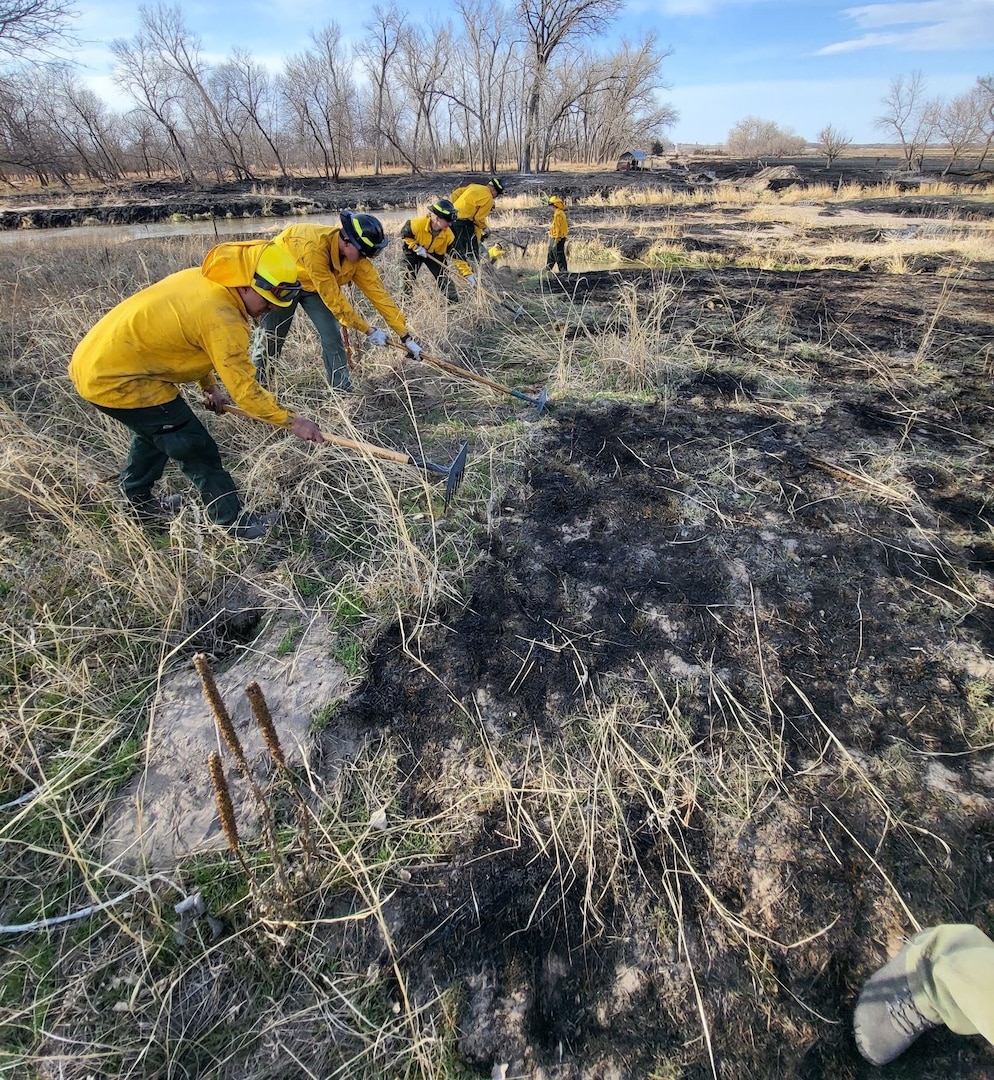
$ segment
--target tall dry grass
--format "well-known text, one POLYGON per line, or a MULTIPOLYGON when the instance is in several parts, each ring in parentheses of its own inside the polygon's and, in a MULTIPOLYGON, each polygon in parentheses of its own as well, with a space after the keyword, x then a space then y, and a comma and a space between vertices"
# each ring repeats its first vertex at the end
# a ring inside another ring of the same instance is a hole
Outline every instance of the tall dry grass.
MULTIPOLYGON (((338 610, 347 597, 359 643, 398 619, 413 658, 419 632, 436 626, 439 608, 460 601, 481 544, 540 424, 508 398, 380 351, 362 354, 361 397, 333 399, 325 388, 312 331, 303 318, 291 335, 280 371, 280 398, 329 430, 444 458, 464 436, 473 437, 471 466, 448 516, 418 471, 301 443, 248 420, 210 419, 224 454, 251 505, 286 512, 278 545, 242 546, 209 527, 181 479, 170 473, 165 486, 187 496, 187 506, 165 535, 149 535, 120 506, 113 479, 128 442, 122 429, 78 401, 64 372, 74 344, 100 314, 133 289, 200 260, 207 242, 199 238, 115 245, 69 240, 57 260, 40 260, 27 242, 0 248, 0 279, 14 284, 3 325, 0 479, 0 602, 3 606, 0 714, 0 921, 8 947, 0 960, 0 1068, 13 1076, 235 1077, 253 1080, 279 1072, 354 1078, 466 1076, 455 1051, 459 988, 443 984, 428 998, 411 995, 388 901, 413 868, 442 861, 489 819, 507 843, 533 852, 543 878, 529 921, 562 918, 579 895, 578 945, 598 940, 617 906, 644 904, 655 921, 658 954, 677 956, 687 976, 699 1066, 717 1072, 700 954, 686 913, 699 904, 743 951, 756 986, 770 985, 771 960, 801 943, 775 937, 761 912, 743 912, 715 890, 705 861, 688 841, 691 828, 730 848, 822 764, 790 761, 783 738, 785 685, 763 640, 771 614, 748 589, 736 611, 708 613, 733 624, 744 660, 739 684, 705 666, 679 676, 650 670, 610 695, 587 694, 553 737, 496 738, 472 706, 455 701, 467 738, 427 783, 436 811, 422 818, 397 804, 400 764, 410 754, 401 731, 368 738, 327 787, 316 773, 283 774, 269 793, 274 823, 264 842, 238 833, 237 858, 208 852, 154 876, 105 866, 96 843, 102 816, 136 765, 151 700, 170 673, 189 665, 209 628, 190 620, 233 579, 252 581, 275 609, 338 610), (669 853, 662 880, 646 880, 629 807, 641 806, 669 853), (183 921, 175 905, 198 892, 213 920, 183 921), (94 909, 68 924, 48 921, 94 909)), ((769 305, 760 274, 745 304, 715 283, 711 305, 692 325, 679 318, 680 284, 661 267, 648 288, 621 285, 608 305, 575 297, 569 306, 535 279, 520 277, 523 317, 513 325, 495 304, 510 279, 487 275, 452 308, 421 280, 410 302, 428 352, 486 368, 512 385, 547 386, 556 397, 668 401, 694 377, 720 374, 753 381, 755 397, 772 418, 804 420, 831 406, 814 392, 812 354, 838 352, 900 396, 931 378, 927 355, 940 311, 924 321, 913 362, 898 363, 831 325, 822 344, 801 343, 769 305)), ((702 472, 663 476, 681 524, 706 526, 719 538, 764 485, 732 442, 702 472)), ((796 691, 843 782, 921 852, 930 842, 887 801, 880 773, 845 748, 802 690, 796 691)), ((862 498, 884 500, 924 537, 903 478, 910 446, 848 471, 862 498)), ((979 582, 950 572, 950 619, 982 601, 979 582)), ((878 867, 889 896, 906 904, 885 866, 878 867)), ((757 1015, 773 1023, 773 991, 757 1004, 757 1015)), ((664 632, 660 612, 640 612, 646 626, 664 632)), ((398 265, 384 262, 387 285, 399 289, 398 265)))

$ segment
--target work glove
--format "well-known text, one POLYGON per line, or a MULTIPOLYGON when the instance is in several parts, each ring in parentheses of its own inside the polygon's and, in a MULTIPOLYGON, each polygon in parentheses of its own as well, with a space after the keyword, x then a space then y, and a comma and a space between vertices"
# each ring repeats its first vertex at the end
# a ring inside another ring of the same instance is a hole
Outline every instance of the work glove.
POLYGON ((428 254, 427 249, 423 245, 419 245, 414 248, 414 252, 418 257, 422 258, 426 258, 428 254))
POLYGON ((377 328, 371 328, 366 333, 367 338, 373 345, 380 346, 385 346, 389 340, 387 334, 383 329, 377 328))
POLYGON ((408 334, 401 339, 409 354, 417 360, 421 358, 422 349, 419 343, 412 337, 408 334))
POLYGON ((203 405, 210 411, 219 415, 223 415, 225 411, 225 406, 230 404, 222 387, 216 385, 204 391, 203 405))
POLYGON ((476 277, 474 273, 470 273, 466 278, 467 283, 472 287, 475 287, 476 283, 476 277))

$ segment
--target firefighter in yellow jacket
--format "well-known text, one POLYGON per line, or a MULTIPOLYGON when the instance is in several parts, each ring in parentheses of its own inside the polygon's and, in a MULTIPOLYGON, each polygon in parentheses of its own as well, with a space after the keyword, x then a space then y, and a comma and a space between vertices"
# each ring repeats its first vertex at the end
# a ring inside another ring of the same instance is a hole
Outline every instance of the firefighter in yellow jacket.
POLYGON ((322 441, 321 431, 313 421, 290 414, 257 381, 249 353, 251 321, 274 309, 288 306, 300 291, 295 260, 282 246, 266 241, 220 243, 209 251, 201 266, 179 271, 127 298, 102 317, 76 346, 68 371, 80 396, 130 429, 133 435, 129 455, 120 476, 120 487, 143 521, 169 516, 178 501, 156 499, 152 490, 171 458, 200 492, 209 518, 243 540, 261 537, 276 515, 245 514, 233 480, 223 466, 216 443, 178 391, 181 383, 198 382, 208 408, 219 413, 226 402, 225 390, 239 407, 261 419, 287 425, 294 435, 305 441, 322 441))
POLYGON ((567 218, 565 212, 565 201, 556 194, 548 198, 548 203, 553 209, 553 217, 549 233, 549 242, 546 269, 550 271, 555 267, 558 271, 567 272, 566 245, 566 240, 569 230, 567 218))
POLYGON ((302 289, 286 308, 269 314, 263 320, 263 349, 259 359, 263 385, 272 385, 275 362, 281 352, 298 303, 303 308, 318 331, 328 383, 335 389, 350 390, 351 384, 346 354, 341 331, 342 324, 364 334, 375 345, 387 345, 388 335, 383 329, 373 327, 358 314, 346 298, 342 287, 352 282, 361 291, 416 358, 421 354, 420 346, 409 333, 404 316, 384 286, 371 260, 388 244, 379 220, 372 216, 346 210, 340 213, 340 225, 297 224, 287 227, 276 238, 296 259, 302 289))
MULTIPOLYGON (((400 234, 404 245, 403 258, 404 292, 410 292, 417 274, 422 265, 426 265, 438 287, 452 303, 457 303, 459 298, 446 266, 446 256, 455 239, 450 226, 456 216, 455 207, 449 199, 442 198, 431 204, 426 216, 408 220, 403 225, 400 234)), ((468 263, 461 259, 455 259, 457 267, 470 285, 474 285, 476 279, 468 263)))
POLYGON ((487 184, 467 184, 452 192, 451 197, 457 212, 457 217, 452 226, 454 236, 453 255, 478 265, 481 257, 481 243, 487 227, 487 219, 493 208, 496 197, 504 192, 503 182, 497 177, 491 177, 487 184))

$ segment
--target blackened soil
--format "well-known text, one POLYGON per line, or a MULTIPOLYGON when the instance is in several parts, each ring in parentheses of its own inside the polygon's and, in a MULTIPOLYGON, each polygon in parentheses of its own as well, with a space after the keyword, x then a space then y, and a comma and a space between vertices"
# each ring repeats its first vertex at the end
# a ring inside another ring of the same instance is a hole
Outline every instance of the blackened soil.
MULTIPOLYGON (((862 981, 917 923, 972 921, 994 930, 994 728, 991 415, 994 402, 985 349, 994 319, 988 283, 961 280, 949 296, 936 279, 724 272, 706 275, 566 274, 559 287, 593 324, 610 322, 619 287, 635 283, 647 303, 665 287, 673 291, 671 327, 728 358, 677 378, 656 403, 555 400, 526 467, 493 514, 465 605, 442 613, 441 626, 412 643, 409 627, 386 632, 372 655, 369 678, 335 723, 397 740, 397 812, 426 820, 478 798, 450 852, 397 886, 389 926, 413 994, 426 999, 441 985, 459 988, 459 1056, 483 1077, 495 1063, 510 1062, 509 1075, 563 1077, 711 1076, 705 1029, 721 1077, 850 1077, 874 1075, 852 1044, 851 1011, 862 981), (552 792, 537 830, 522 829, 510 803, 479 796, 480 776, 501 768, 520 809, 544 762, 567 751, 595 814, 598 717, 613 709, 633 717, 629 738, 639 746, 672 733, 693 746, 700 771, 676 794, 667 821, 637 783, 618 783, 614 812, 627 840, 615 859, 606 825, 581 866, 552 792), (790 355, 790 378, 807 381, 805 402, 781 395, 790 355), (757 309, 781 328, 779 341, 755 335, 757 309)), ((892 1070, 895 1077, 994 1077, 994 1054, 986 1044, 941 1031, 923 1038, 892 1070)))

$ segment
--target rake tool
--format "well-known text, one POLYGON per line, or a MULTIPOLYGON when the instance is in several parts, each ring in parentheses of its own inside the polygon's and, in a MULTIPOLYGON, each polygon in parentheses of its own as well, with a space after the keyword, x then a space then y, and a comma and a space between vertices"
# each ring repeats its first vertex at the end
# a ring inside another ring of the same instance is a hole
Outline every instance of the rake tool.
MULTIPOLYGON (((548 388, 543 388, 537 397, 532 397, 519 390, 508 387, 486 376, 480 375, 465 368, 428 355, 422 352, 418 359, 440 370, 460 378, 475 382, 511 396, 536 407, 540 416, 548 401, 548 388)), ((391 340, 387 343, 405 352, 410 357, 415 359, 402 342, 391 340)))
POLYGON ((512 313, 512 322, 517 322, 518 318, 524 313, 523 305, 514 303, 505 298, 499 298, 499 304, 512 313))
MULTIPOLYGON (((446 509, 457 490, 464 474, 467 460, 467 441, 463 442, 452 463, 448 467, 406 453, 395 451, 370 443, 333 435, 322 432, 322 440, 327 443, 374 457, 386 461, 412 466, 433 478, 446 478, 444 505, 446 509)), ((225 403, 222 407, 222 411, 236 416, 247 417, 285 428, 290 425, 257 417, 234 405, 225 403)))
POLYGON ((515 240, 504 234, 490 232, 488 238, 503 244, 508 244, 520 250, 523 254, 527 252, 528 244, 523 244, 515 240))

